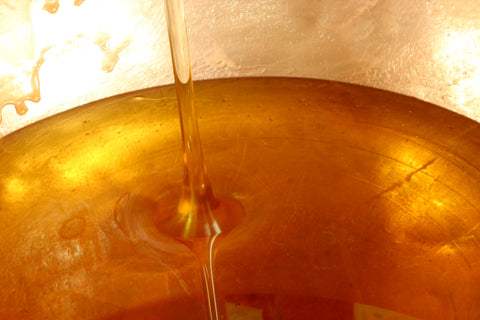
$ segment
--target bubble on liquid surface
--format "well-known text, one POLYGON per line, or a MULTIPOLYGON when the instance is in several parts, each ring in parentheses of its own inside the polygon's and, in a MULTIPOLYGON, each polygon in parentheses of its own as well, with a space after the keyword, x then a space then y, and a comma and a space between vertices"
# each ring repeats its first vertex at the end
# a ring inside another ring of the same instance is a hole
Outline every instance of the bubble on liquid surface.
POLYGON ((73 217, 69 219, 68 219, 63 223, 61 228, 60 229, 60 234, 62 238, 70 240, 70 239, 74 239, 79 237, 84 233, 85 229, 85 224, 86 226, 85 219, 82 217, 73 217))

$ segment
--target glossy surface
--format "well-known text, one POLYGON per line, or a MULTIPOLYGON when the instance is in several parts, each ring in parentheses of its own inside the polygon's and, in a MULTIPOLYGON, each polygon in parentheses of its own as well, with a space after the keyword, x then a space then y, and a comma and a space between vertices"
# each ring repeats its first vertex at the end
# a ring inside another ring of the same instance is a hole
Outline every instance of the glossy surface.
MULTIPOLYGON (((275 310, 287 315, 303 304, 312 315, 319 310, 350 310, 344 319, 353 319, 353 303, 374 305, 423 319, 476 319, 480 314, 480 255, 479 242, 480 130, 476 122, 418 100, 363 87, 323 81, 256 78, 212 81, 196 83, 198 112, 209 176, 219 195, 232 196, 244 203, 246 216, 237 229, 219 241, 215 250, 214 269, 218 290, 232 309, 239 300, 253 308, 274 303, 275 310)), ((156 205, 159 195, 178 193, 182 180, 182 155, 174 89, 166 86, 108 99, 52 117, 1 139, 0 250, 0 313, 4 318, 27 319, 131 319, 140 314, 146 318, 177 319, 202 316, 201 279, 195 258, 183 245, 163 237, 160 246, 153 245, 149 234, 124 235, 115 219, 115 207, 127 192, 145 198, 144 204, 156 205)))
MULTIPOLYGON (((340 2, 335 0, 187 0, 185 4, 194 79, 206 79, 245 76, 287 76, 326 79, 371 86, 412 96, 447 108, 476 120, 480 120, 480 13, 477 0, 427 0, 349 0, 340 2)), ((45 10, 45 0, 7 0, 0 3, 0 106, 11 100, 20 100, 31 92, 32 74, 43 50, 49 47, 39 73, 41 97, 40 103, 25 102, 30 111, 19 117, 11 103, 2 109, 4 121, 0 125, 0 133, 5 134, 58 112, 95 100, 121 93, 174 82, 162 1, 146 0, 140 2, 135 0, 46 1, 60 4, 54 15, 45 10)))

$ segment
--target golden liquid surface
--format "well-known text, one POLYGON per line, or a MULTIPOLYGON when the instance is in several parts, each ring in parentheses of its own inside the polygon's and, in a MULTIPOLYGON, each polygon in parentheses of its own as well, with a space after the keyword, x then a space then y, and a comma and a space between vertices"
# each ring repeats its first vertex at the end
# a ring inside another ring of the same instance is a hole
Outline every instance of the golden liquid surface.
MULTIPOLYGON (((388 312, 366 306, 373 305, 422 319, 474 319, 480 315, 479 197, 480 191, 479 124, 437 107, 407 97, 367 88, 319 80, 277 78, 221 79, 196 83, 197 107, 209 176, 217 194, 242 201, 246 216, 234 231, 217 241, 212 253, 218 296, 223 298, 229 319, 311 319, 320 314, 335 319, 368 319, 388 312)), ((0 248, 0 315, 7 319, 205 319, 199 260, 183 245, 153 230, 132 228, 132 234, 125 234, 115 215, 119 204, 153 208, 166 199, 178 199, 182 183, 182 154, 174 88, 170 86, 140 91, 99 101, 49 118, 1 139, 0 248)), ((409 319, 392 313, 384 319, 409 319)))

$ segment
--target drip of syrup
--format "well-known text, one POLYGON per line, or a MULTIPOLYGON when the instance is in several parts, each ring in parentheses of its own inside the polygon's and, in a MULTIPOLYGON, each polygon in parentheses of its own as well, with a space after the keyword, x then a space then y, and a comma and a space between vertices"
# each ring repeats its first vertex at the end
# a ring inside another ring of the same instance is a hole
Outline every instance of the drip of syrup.
MULTIPOLYGON (((44 4, 43 9, 52 14, 54 14, 58 11, 59 7, 59 0, 46 0, 44 4)), ((74 0, 74 4, 75 6, 79 6, 85 1, 83 0, 74 0)))
MULTIPOLYGON (((33 69, 28 71, 22 70, 17 73, 31 73, 30 80, 31 88, 31 92, 25 93, 17 92, 18 88, 9 88, 4 95, 3 100, 0 96, 0 124, 2 121, 2 117, 1 112, 3 108, 8 105, 13 105, 18 115, 24 115, 28 112, 28 108, 25 102, 30 101, 35 103, 41 101, 39 72, 41 67, 45 61, 45 53, 55 46, 49 46, 42 49, 38 59, 33 69)), ((130 41, 124 41, 118 48, 112 49, 106 48, 109 49, 105 53, 105 57, 102 63, 102 70, 109 72, 113 70, 118 60, 118 55, 123 49, 129 45, 130 41)), ((46 0, 42 9, 54 15, 59 9, 59 0, 46 0)), ((6 81, 6 84, 13 81, 9 78, 13 76, 11 74, 6 75, 6 80, 0 79, 0 82, 6 81)), ((85 1, 83 0, 75 0, 73 5, 79 6, 85 1)))
POLYGON ((44 4, 43 9, 52 14, 54 14, 58 11, 59 7, 59 2, 58 0, 50 1, 52 0, 47 0, 44 4))
POLYGON ((239 224, 244 214, 243 205, 233 198, 222 198, 215 196, 206 172, 199 132, 195 106, 193 84, 183 6, 183 1, 173 0, 165 0, 165 6, 178 105, 182 135, 184 170, 183 182, 180 195, 175 197, 177 205, 172 208, 172 192, 166 192, 171 196, 161 196, 157 204, 153 206, 147 206, 141 203, 141 197, 136 197, 128 194, 120 199, 115 208, 115 218, 119 226, 127 236, 145 241, 154 247, 163 250, 170 249, 161 243, 162 235, 175 239, 186 245, 195 255, 201 267, 201 271, 206 312, 210 320, 227 319, 224 301, 216 292, 215 287, 213 264, 215 247, 219 240, 239 224), (152 225, 156 228, 152 232, 152 225), (139 211, 134 210, 141 207, 139 211))
POLYGON ((172 215, 156 223, 157 229, 162 233, 172 236, 186 244, 196 255, 201 265, 206 309, 210 320, 226 319, 224 304, 220 302, 215 291, 212 251, 218 236, 227 233, 239 223, 243 215, 243 205, 232 199, 219 199, 214 196, 210 182, 206 173, 195 108, 193 84, 190 64, 187 34, 184 16, 183 1, 173 0, 165 0, 165 6, 177 97, 181 126, 183 149, 184 171, 184 178, 181 195, 177 209, 172 215))
POLYGON ((111 47, 110 42, 111 37, 109 33, 102 31, 97 34, 97 36, 94 41, 94 45, 98 46, 105 55, 102 61, 101 67, 102 71, 109 73, 113 70, 119 60, 119 56, 120 52, 124 50, 131 43, 131 39, 127 38, 119 45, 115 47, 111 47))
POLYGON ((33 69, 32 74, 30 80, 32 91, 23 95, 19 98, 15 98, 7 96, 6 100, 0 100, 0 123, 2 122, 1 111, 5 106, 10 104, 14 105, 17 115, 23 115, 27 113, 28 109, 25 103, 27 101, 35 102, 39 102, 41 98, 40 93, 40 89, 39 72, 41 67, 45 60, 45 55, 47 51, 51 49, 51 47, 47 47, 42 50, 35 66, 33 69))
MULTIPOLYGON (((23 69, 4 75, 0 79, 0 84, 6 87, 0 100, 0 124, 2 121, 2 116, 1 112, 3 108, 8 105, 13 105, 18 115, 24 115, 28 112, 28 108, 25 102, 30 101, 35 103, 41 101, 40 86, 40 79, 39 75, 40 69, 45 61, 45 53, 50 50, 55 51, 54 54, 59 55, 69 50, 73 50, 67 46, 75 45, 78 38, 82 38, 84 35, 76 35, 75 39, 69 40, 63 44, 55 44, 47 47, 41 50, 39 57, 34 67, 30 69, 23 69), (26 74, 30 77, 31 88, 31 92, 25 93, 22 89, 15 85, 16 76, 26 74)), ((103 31, 99 31, 97 36, 92 42, 101 49, 104 54, 101 64, 102 71, 108 73, 113 71, 120 57, 119 56, 122 51, 130 45, 132 39, 128 38, 124 39, 121 43, 114 46, 110 45, 110 34, 103 31)), ((52 14, 58 13, 59 5, 59 0, 46 0, 42 9, 52 14)), ((84 0, 75 0, 73 4, 79 6, 83 4, 84 0)))
POLYGON ((229 232, 238 222, 238 213, 235 206, 240 204, 231 199, 219 199, 214 196, 210 182, 206 174, 194 100, 194 95, 189 56, 186 30, 183 12, 183 2, 175 0, 166 0, 166 10, 174 72, 182 135, 184 168, 184 179, 177 213, 165 220, 158 222, 157 227, 164 233, 182 239, 190 239, 212 237, 223 232, 229 232))

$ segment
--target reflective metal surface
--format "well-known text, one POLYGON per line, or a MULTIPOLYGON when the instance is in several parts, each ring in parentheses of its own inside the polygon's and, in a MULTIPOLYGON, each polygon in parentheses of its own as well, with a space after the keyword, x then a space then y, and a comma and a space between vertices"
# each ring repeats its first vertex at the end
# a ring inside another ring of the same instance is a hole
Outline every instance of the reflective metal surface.
MULTIPOLYGON (((431 0, 427 1, 405 0, 318 1, 294 0, 259 0, 251 1, 187 0, 185 5, 188 24, 194 77, 198 79, 222 78, 240 76, 295 76, 328 79, 371 86, 405 94, 440 105, 478 121, 480 117, 478 88, 480 84, 480 12, 477 1, 431 0)), ((29 112, 19 118, 11 104, 2 109, 4 121, 0 125, 1 132, 5 134, 45 117, 87 102, 120 93, 173 82, 162 1, 107 0, 95 1, 60 1, 54 15, 43 9, 52 0, 9 0, 0 2, 0 105, 25 98, 32 89, 32 73, 44 51, 44 61, 39 71, 41 98, 39 103, 26 102, 29 112)))
MULTIPOLYGON (((477 319, 480 315, 480 250, 479 245, 480 195, 480 129, 478 123, 416 99, 358 86, 321 81, 251 78, 197 83, 198 112, 209 174, 216 193, 235 197, 245 205, 246 216, 241 225, 218 244, 215 266, 218 291, 227 298, 240 295, 292 295, 298 298, 277 298, 276 307, 288 310, 289 303, 300 297, 315 297, 352 314, 352 304, 377 306, 423 319, 477 319)), ((1 139, 0 250, 0 315, 7 319, 134 319, 140 315, 150 319, 202 319, 200 278, 194 258, 185 247, 163 238, 172 250, 164 250, 140 236, 131 238, 122 233, 114 219, 116 203, 126 192, 133 192, 154 204, 159 193, 182 184, 181 149, 174 89, 168 87, 148 90, 109 99, 52 117, 1 139), (160 107, 162 118, 156 117, 160 107)), ((306 304, 297 310, 309 310, 306 304)))

